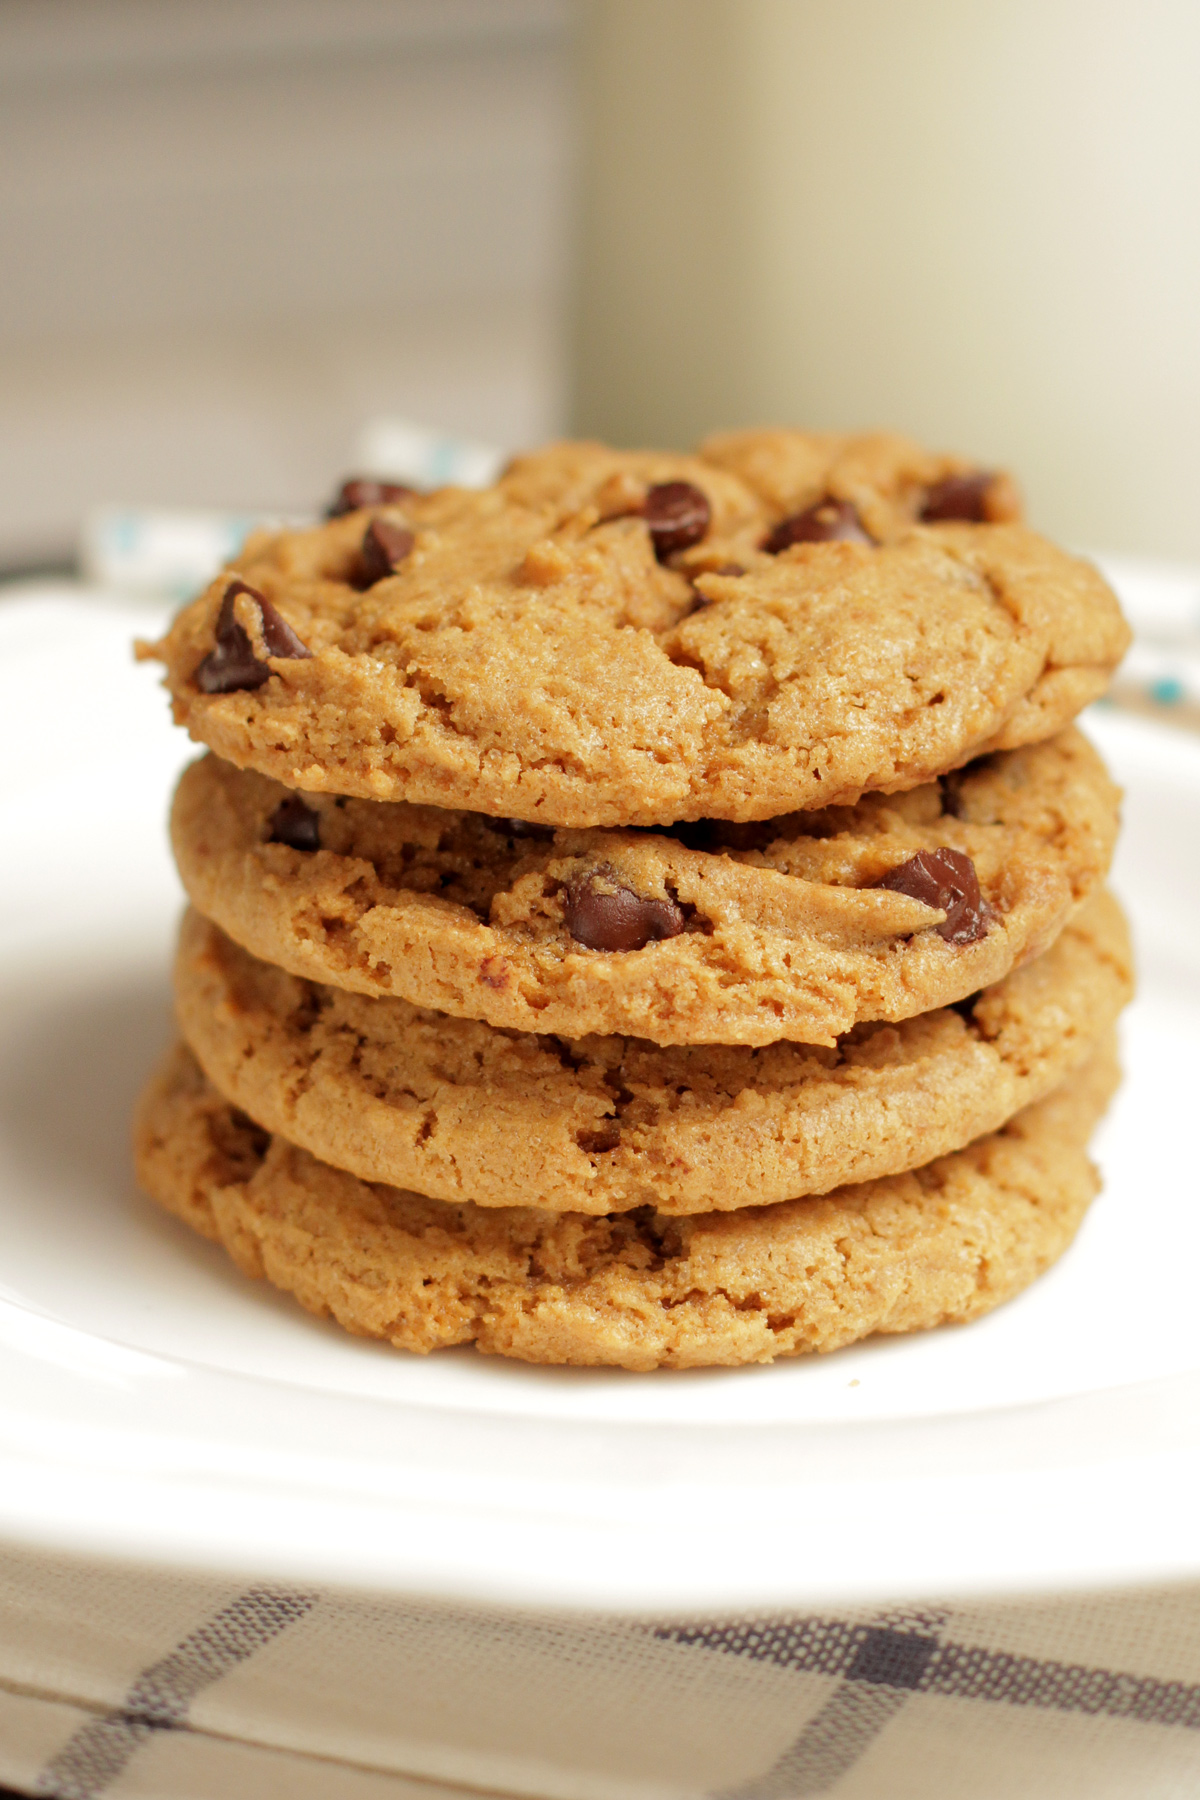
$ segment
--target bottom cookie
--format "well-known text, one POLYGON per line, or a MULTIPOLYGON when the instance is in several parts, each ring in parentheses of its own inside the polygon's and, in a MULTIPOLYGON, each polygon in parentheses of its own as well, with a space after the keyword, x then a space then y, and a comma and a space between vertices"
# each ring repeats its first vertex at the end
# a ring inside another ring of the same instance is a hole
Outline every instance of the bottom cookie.
POLYGON ((648 1209, 603 1216, 445 1202, 357 1179, 259 1129, 221 1098, 184 1047, 175 1049, 142 1096, 134 1128, 138 1179, 154 1200, 226 1248, 244 1273, 265 1278, 348 1330, 418 1352, 474 1341, 480 1350, 543 1364, 616 1365, 633 1370, 743 1364, 840 1347, 871 1334, 907 1332, 977 1317, 1023 1289, 1067 1248, 1099 1184, 1085 1147, 1120 1077, 1110 1040, 1079 1072, 999 1130, 916 1171, 771 1205, 673 1219, 648 1209))

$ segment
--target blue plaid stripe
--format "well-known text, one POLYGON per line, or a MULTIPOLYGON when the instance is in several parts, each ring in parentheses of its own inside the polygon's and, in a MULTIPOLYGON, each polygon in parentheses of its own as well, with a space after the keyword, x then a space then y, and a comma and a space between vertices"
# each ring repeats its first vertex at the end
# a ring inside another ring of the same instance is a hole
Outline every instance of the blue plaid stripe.
POLYGON ((253 1589, 245 1593, 180 1642, 173 1651, 138 1674, 117 1713, 87 1721, 40 1772, 34 1793, 58 1800, 97 1800, 123 1771, 141 1744, 156 1731, 181 1728, 194 1696, 248 1658, 310 1610, 316 1599, 311 1595, 253 1589))
POLYGON ((654 1636, 721 1654, 771 1662, 786 1669, 838 1678, 838 1685, 772 1768, 750 1782, 723 1791, 714 1800, 794 1800, 831 1791, 914 1693, 1112 1717, 1154 1725, 1200 1730, 1200 1686, 994 1651, 947 1641, 945 1613, 899 1612, 865 1623, 822 1617, 655 1626, 654 1636))

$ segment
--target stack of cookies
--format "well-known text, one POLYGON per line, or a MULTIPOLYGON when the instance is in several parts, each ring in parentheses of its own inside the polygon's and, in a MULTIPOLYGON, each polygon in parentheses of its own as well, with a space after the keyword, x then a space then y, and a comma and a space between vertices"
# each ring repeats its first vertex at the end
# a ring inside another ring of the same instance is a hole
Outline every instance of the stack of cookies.
POLYGON ((349 481, 321 526, 258 536, 157 645, 178 720, 210 750, 180 781, 171 831, 189 898, 174 978, 182 1042, 150 1084, 136 1121, 139 1178, 156 1200, 318 1314, 411 1351, 464 1343, 533 1362, 650 1367, 748 1363, 976 1317, 1024 1287, 1066 1249, 1097 1186, 1086 1143, 1115 1085, 1114 1023, 1132 988, 1126 925, 1104 883, 1117 831, 1118 793, 1073 717, 1104 689, 1128 639, 1115 599, 1095 570, 1025 528, 1010 481, 891 436, 841 437, 768 430, 716 438, 691 457, 565 443, 516 460, 492 489, 427 492, 349 481))

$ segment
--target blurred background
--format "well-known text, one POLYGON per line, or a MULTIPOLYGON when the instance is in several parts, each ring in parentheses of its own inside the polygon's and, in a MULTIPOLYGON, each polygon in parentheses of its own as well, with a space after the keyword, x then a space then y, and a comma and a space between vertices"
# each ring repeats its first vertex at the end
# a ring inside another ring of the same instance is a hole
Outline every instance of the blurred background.
POLYGON ((559 0, 0 0, 0 566, 70 559, 83 509, 96 501, 300 509, 318 502, 346 469, 364 420, 392 413, 502 444, 537 440, 562 425, 561 353, 571 101, 570 9, 559 0))
POLYGON ((68 565, 87 509, 95 505, 310 509, 355 462, 371 420, 404 420, 506 449, 568 429, 634 442, 686 443, 715 426, 782 421, 822 427, 885 424, 1019 471, 1037 523, 1069 542, 1129 554, 1200 558, 1200 6, 1180 0, 681 0, 0 0, 0 571, 68 565))

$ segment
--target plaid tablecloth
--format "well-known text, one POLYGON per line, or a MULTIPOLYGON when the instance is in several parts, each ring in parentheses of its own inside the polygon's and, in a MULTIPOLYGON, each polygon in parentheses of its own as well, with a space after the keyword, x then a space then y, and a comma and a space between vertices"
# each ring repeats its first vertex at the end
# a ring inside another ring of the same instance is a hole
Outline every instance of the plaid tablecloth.
POLYGON ((9 1550, 0 1557, 0 1777, 21 1792, 81 1800, 407 1800, 460 1788, 576 1800, 782 1800, 814 1794, 866 1800, 1190 1800, 1200 1793, 1200 1588, 725 1620, 537 1615, 100 1567, 9 1550))

